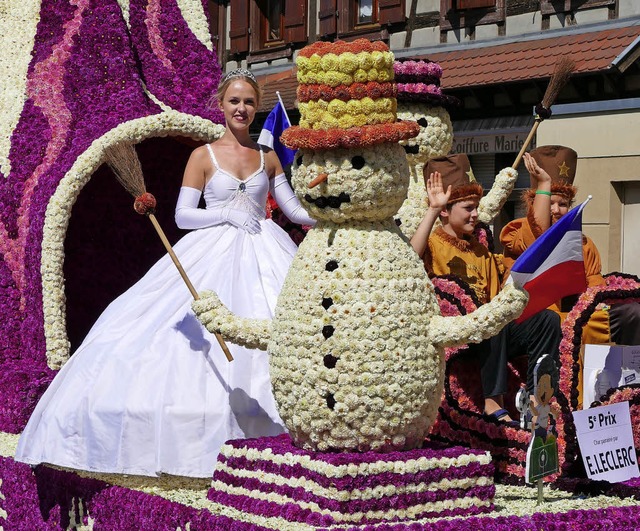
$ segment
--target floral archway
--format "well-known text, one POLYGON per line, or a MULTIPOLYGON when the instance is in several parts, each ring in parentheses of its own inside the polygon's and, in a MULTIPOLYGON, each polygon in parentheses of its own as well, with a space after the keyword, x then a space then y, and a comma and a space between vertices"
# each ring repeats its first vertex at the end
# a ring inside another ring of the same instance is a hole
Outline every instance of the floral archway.
POLYGON ((6 403, 0 414, 0 431, 19 433, 45 387, 70 354, 65 311, 64 245, 73 207, 84 188, 104 162, 104 149, 121 140, 137 144, 149 139, 172 136, 207 142, 220 134, 222 117, 218 110, 207 105, 218 84, 221 72, 209 34, 207 3, 200 0, 72 0, 61 2, 29 0, 14 4, 0 19, 0 153, 0 340, 0 396, 6 403))

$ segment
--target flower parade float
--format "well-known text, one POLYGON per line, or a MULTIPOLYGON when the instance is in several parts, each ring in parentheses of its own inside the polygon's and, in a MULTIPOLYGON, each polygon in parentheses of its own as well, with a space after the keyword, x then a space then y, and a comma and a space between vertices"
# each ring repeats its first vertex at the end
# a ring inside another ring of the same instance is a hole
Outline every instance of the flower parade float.
POLYGON ((301 121, 282 134, 283 144, 298 150, 292 169, 292 183, 298 197, 317 222, 301 244, 284 283, 272 321, 238 318, 223 307, 214 293, 205 293, 192 306, 206 328, 220 332, 227 340, 268 349, 273 390, 279 413, 290 433, 282 437, 231 441, 216 469, 210 499, 231 504, 259 519, 267 514, 302 523, 369 525, 485 511, 491 508, 491 472, 483 468, 488 455, 456 447, 422 446, 440 405, 443 381, 444 347, 489 337, 522 311, 528 295, 508 285, 495 300, 467 316, 443 317, 422 263, 392 219, 407 194, 409 172, 405 152, 397 141, 417 135, 416 122, 397 121, 393 79, 393 56, 384 44, 358 40, 351 43, 317 43, 301 50, 297 59, 301 121), (320 84, 331 88, 329 102, 316 96, 320 84))
MULTIPOLYGON (((339 459, 354 453, 320 453, 326 457, 302 469, 303 449, 290 446, 281 458, 255 440, 247 453, 255 462, 262 461, 258 476, 288 466, 289 475, 260 502, 244 499, 239 506, 231 496, 212 500, 211 481, 169 476, 157 478, 67 470, 45 465, 33 467, 13 460, 18 437, 39 398, 104 306, 128 287, 164 252, 151 228, 133 212, 131 200, 104 164, 107 147, 122 142, 136 145, 148 186, 157 198, 157 215, 172 241, 180 236, 171 223, 181 174, 194 142, 212 141, 222 132, 220 114, 206 105, 221 76, 209 35, 206 4, 198 0, 82 0, 46 2, 30 1, 8 3, 0 18, 0 174, 0 306, 2 313, 0 336, 0 398, 0 525, 7 530, 217 530, 418 529, 453 530, 474 527, 505 530, 551 528, 597 529, 600 524, 632 529, 638 517, 632 500, 598 496, 577 502, 562 490, 551 493, 550 514, 515 501, 535 497, 488 480, 493 468, 486 451, 431 446, 417 460, 408 459, 419 449, 387 452, 386 464, 378 463, 378 453, 362 452, 349 465, 339 459), (361 512, 406 481, 405 497, 394 502, 400 512, 419 493, 410 486, 414 474, 435 488, 426 499, 436 511, 450 510, 453 520, 427 516, 404 523, 399 520, 368 525, 332 524, 327 512, 340 510, 337 504, 361 512), (352 475, 361 475, 361 499, 348 505, 344 499, 329 503, 321 516, 309 506, 289 505, 284 518, 276 501, 309 489, 307 483, 332 474, 332 484, 320 485, 308 497, 319 496, 318 489, 340 491, 352 475), (263 516, 255 517, 245 506, 257 506, 263 516), (492 513, 468 516, 491 508, 492 513)), ((237 442, 228 443, 217 481, 243 458, 237 442)), ((389 281, 405 290, 408 285, 389 275, 389 281)), ((278 439, 272 447, 283 451, 288 444, 278 439)))

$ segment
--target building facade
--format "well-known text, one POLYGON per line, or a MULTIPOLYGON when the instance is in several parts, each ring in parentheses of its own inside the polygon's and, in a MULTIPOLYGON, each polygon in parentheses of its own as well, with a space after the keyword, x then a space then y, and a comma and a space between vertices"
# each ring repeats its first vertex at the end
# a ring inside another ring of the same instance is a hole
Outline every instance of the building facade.
MULTIPOLYGON (((532 146, 556 143, 573 147, 579 154, 576 182, 579 202, 589 195, 594 196, 584 215, 584 232, 594 239, 601 253, 604 271, 620 271, 640 275, 640 239, 635 236, 640 229, 640 2, 631 0, 209 0, 211 30, 223 68, 248 67, 256 74, 265 91, 263 109, 265 116, 280 95, 294 124, 297 120, 294 58, 300 48, 318 40, 350 40, 363 37, 386 42, 397 57, 436 60, 443 68, 442 86, 446 93, 459 98, 465 105, 451 111, 455 137, 453 151, 468 153, 477 179, 488 189, 498 170, 512 164, 534 122, 534 106, 541 101, 558 58, 569 57, 576 63, 573 75, 555 100, 552 117, 539 125, 532 146)), ((494 226, 496 233, 508 221, 522 214, 520 194, 529 184, 528 174, 521 164, 517 187, 494 226)))

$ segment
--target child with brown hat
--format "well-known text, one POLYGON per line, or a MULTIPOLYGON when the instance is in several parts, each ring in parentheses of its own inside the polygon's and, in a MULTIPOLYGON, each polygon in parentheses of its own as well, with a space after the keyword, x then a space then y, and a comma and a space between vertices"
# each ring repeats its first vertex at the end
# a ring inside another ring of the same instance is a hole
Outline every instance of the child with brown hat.
MULTIPOLYGON (((527 217, 514 220, 505 226, 501 232, 500 239, 504 247, 505 265, 510 268, 516 259, 547 229, 561 218, 571 207, 578 189, 573 184, 575 177, 578 157, 576 152, 568 147, 557 145, 546 145, 539 147, 524 155, 524 161, 531 177, 531 188, 524 193, 523 200, 527 207, 527 217)), ((614 342, 620 344, 635 345, 640 343, 640 302, 621 304, 614 304, 609 307, 595 311, 585 327, 583 342, 596 343, 614 342)), ((588 287, 604 284, 600 255, 593 241, 583 234, 583 257, 588 287)), ((576 300, 575 296, 565 298, 549 307, 564 317, 576 300)))
MULTIPOLYGON (((481 304, 488 302, 500 291, 505 271, 501 255, 492 253, 475 238, 474 231, 478 218, 478 206, 483 193, 482 187, 471 179, 472 173, 468 158, 464 153, 430 160, 425 167, 424 172, 429 203, 429 208, 411 240, 412 246, 423 260, 429 275, 455 275, 465 281, 472 288, 481 304), (441 220, 442 226, 432 232, 436 219, 441 220)), ((559 317, 549 310, 545 310, 520 323, 511 322, 494 337, 469 346, 470 353, 479 359, 481 366, 481 378, 484 396, 484 414, 501 422, 516 425, 504 407, 504 395, 507 390, 507 363, 511 357, 524 354, 528 356, 527 390, 533 394, 533 370, 538 359, 546 353, 557 359, 559 342, 561 337, 559 317)))

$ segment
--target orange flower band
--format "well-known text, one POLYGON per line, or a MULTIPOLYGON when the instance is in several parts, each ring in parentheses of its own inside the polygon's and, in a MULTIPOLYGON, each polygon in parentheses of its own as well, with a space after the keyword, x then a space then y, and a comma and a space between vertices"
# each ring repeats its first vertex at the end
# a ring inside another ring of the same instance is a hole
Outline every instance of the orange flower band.
POLYGON ((415 121, 398 121, 397 122, 362 126, 345 129, 336 128, 324 130, 315 130, 294 126, 287 128, 280 137, 283 144, 291 149, 299 149, 324 150, 340 148, 353 148, 363 146, 368 146, 385 143, 394 143, 414 137, 419 134, 420 127, 415 121))
POLYGON ((297 97, 299 101, 303 103, 320 100, 330 101, 336 99, 346 102, 353 99, 360 100, 367 96, 373 99, 384 98, 395 98, 397 94, 397 89, 395 83, 387 82, 381 83, 372 81, 365 83, 354 83, 350 85, 340 85, 334 88, 328 86, 323 84, 300 84, 297 90, 297 97))
POLYGON ((350 52, 356 54, 362 52, 371 52, 375 51, 384 52, 390 51, 388 47, 383 41, 376 41, 372 42, 367 39, 357 39, 351 42, 338 41, 334 42, 318 41, 300 50, 298 54, 304 57, 310 57, 314 54, 321 56, 330 53, 338 55, 343 53, 350 52))

